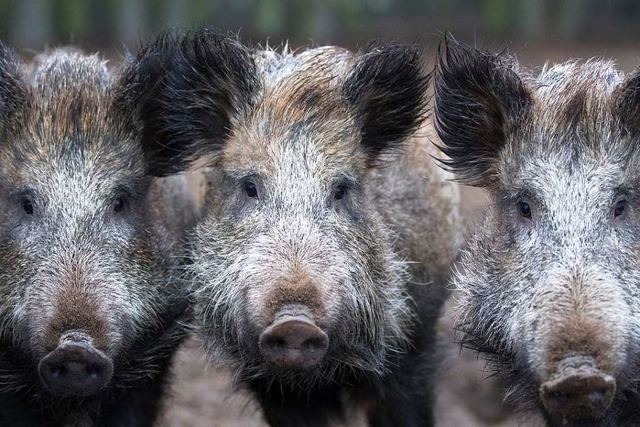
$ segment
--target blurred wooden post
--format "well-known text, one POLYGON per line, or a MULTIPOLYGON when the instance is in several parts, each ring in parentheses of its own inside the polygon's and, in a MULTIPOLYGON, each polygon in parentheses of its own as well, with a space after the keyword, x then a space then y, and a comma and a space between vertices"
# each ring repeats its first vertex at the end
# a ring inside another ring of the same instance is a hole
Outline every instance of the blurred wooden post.
POLYGON ((546 31, 546 28, 544 20, 544 13, 545 0, 522 0, 519 3, 521 17, 522 16, 524 23, 524 35, 528 38, 539 38, 545 35, 546 31))
POLYGON ((255 15, 256 19, 255 24, 256 28, 261 32, 265 34, 276 34, 282 32, 285 26, 284 20, 286 13, 285 9, 286 5, 284 1, 274 0, 258 0, 255 10, 255 15))
POLYGON ((14 9, 15 13, 11 30, 12 34, 13 43, 17 48, 30 47, 28 48, 40 49, 49 42, 52 35, 51 19, 51 1, 47 0, 22 0, 14 9))
POLYGON ((165 5, 166 9, 164 19, 164 23, 167 28, 182 28, 188 26, 191 14, 189 9, 193 2, 178 0, 166 0, 165 5))
POLYGON ((130 49, 134 50, 138 47, 139 41, 147 36, 148 27, 146 18, 147 4, 147 0, 117 0, 115 17, 117 22, 116 26, 120 43, 122 43, 130 49))
POLYGON ((582 32, 590 14, 593 13, 591 9, 591 2, 587 2, 580 0, 566 0, 560 4, 562 5, 561 20, 559 24, 559 33, 563 38, 576 39, 582 32))

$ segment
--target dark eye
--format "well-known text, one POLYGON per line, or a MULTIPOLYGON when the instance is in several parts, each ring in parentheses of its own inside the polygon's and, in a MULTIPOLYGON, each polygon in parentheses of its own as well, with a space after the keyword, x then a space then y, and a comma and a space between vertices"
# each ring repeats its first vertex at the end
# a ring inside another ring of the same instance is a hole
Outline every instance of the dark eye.
POLYGON ((625 200, 621 200, 617 202, 614 209, 614 217, 618 217, 622 215, 624 212, 626 207, 627 201, 625 200))
POLYGON ((519 206, 519 210, 522 216, 526 218, 531 218, 531 209, 530 204, 524 201, 520 201, 518 205, 519 206))
POLYGON ((125 207, 125 202, 123 197, 118 197, 113 200, 113 209, 114 213, 119 213, 124 211, 125 207))
POLYGON ((245 181, 244 184, 244 189, 248 197, 253 198, 258 198, 258 192, 257 187, 255 183, 251 181, 245 181))
POLYGON ((335 200, 339 200, 343 199, 347 191, 347 189, 345 185, 339 184, 341 185, 336 186, 334 197, 335 200))
POLYGON ((25 198, 22 203, 22 205, 24 212, 28 215, 33 215, 34 211, 33 205, 30 199, 25 198))

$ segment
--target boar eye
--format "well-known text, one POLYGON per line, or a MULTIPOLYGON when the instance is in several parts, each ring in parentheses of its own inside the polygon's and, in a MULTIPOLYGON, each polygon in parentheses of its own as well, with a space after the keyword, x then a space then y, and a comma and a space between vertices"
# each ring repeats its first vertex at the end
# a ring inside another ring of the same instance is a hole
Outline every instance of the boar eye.
POLYGON ((522 201, 518 203, 518 207, 521 215, 526 218, 531 218, 531 208, 528 202, 522 201))
POLYGON ((24 198, 22 202, 22 207, 24 211, 27 215, 33 215, 34 211, 34 209, 33 204, 31 200, 27 198, 24 198))
POLYGON ((120 213, 124 211, 125 207, 125 201, 123 197, 118 197, 113 200, 113 212, 116 213, 120 213))
POLYGON ((614 217, 618 217, 622 215, 624 212, 626 207, 627 201, 623 199, 624 200, 619 200, 616 204, 614 210, 614 217))
POLYGON ((253 198, 258 198, 258 192, 257 187, 255 183, 251 181, 245 181, 244 184, 244 189, 248 197, 253 198))
POLYGON ((341 184, 336 186, 334 194, 334 198, 335 200, 339 200, 343 199, 346 194, 347 190, 347 188, 345 185, 341 184))

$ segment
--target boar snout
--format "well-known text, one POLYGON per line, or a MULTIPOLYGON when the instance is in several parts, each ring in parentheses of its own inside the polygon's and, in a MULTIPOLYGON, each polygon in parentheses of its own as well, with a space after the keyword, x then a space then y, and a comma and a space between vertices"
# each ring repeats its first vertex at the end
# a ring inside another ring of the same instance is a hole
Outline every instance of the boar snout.
POLYGON ((286 306, 276 313, 273 323, 262 332, 259 339, 259 348, 264 358, 271 363, 281 367, 298 368, 308 368, 319 364, 327 352, 328 344, 328 335, 317 326, 309 309, 305 306, 294 305, 296 306, 286 306))
POLYGON ((39 374, 43 383, 52 394, 62 396, 89 396, 99 391, 109 383, 113 373, 113 363, 111 359, 93 345, 90 338, 79 334, 68 334, 60 340, 60 344, 40 361, 38 368, 39 374))
POLYGON ((599 370, 594 359, 588 356, 571 356, 559 361, 555 372, 548 381, 541 385, 541 399, 547 410, 553 415, 568 420, 597 419, 603 417, 611 404, 615 393, 616 383, 613 377, 599 370))

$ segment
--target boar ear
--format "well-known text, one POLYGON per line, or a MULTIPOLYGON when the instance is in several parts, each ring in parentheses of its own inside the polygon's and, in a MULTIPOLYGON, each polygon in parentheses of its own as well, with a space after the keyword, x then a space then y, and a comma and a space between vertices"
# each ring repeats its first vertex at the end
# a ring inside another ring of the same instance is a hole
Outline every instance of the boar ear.
POLYGON ((12 120, 16 113, 24 107, 27 97, 27 90, 24 84, 20 61, 17 56, 14 50, 0 41, 0 125, 5 126, 12 120))
POLYGON ((248 51, 236 39, 202 30, 195 33, 177 37, 166 34, 145 49, 129 64, 128 86, 133 88, 135 109, 142 124, 142 139, 143 149, 148 159, 150 173, 156 176, 163 176, 183 170, 201 156, 213 153, 221 148, 225 141, 233 119, 240 115, 248 108, 259 87, 255 65, 248 51))
POLYGON ((405 139, 417 130, 422 123, 426 112, 427 100, 426 92, 429 82, 429 76, 422 67, 422 54, 416 45, 390 45, 360 55, 344 84, 343 91, 345 97, 355 110, 361 133, 361 141, 371 161, 375 161, 382 151, 400 147, 405 139))
POLYGON ((616 90, 614 97, 615 101, 614 104, 615 112, 620 119, 621 123, 630 134, 635 135, 640 134, 640 68, 638 68, 626 78, 616 90))
POLYGON ((434 80, 435 110, 435 128, 444 145, 440 148, 449 157, 441 162, 456 175, 458 180, 466 184, 478 186, 488 186, 495 178, 495 173, 492 168, 505 144, 507 132, 515 129, 515 124, 522 122, 532 102, 530 94, 522 81, 514 70, 513 60, 509 56, 486 54, 456 41, 451 36, 447 35, 443 46, 439 49, 434 80))

